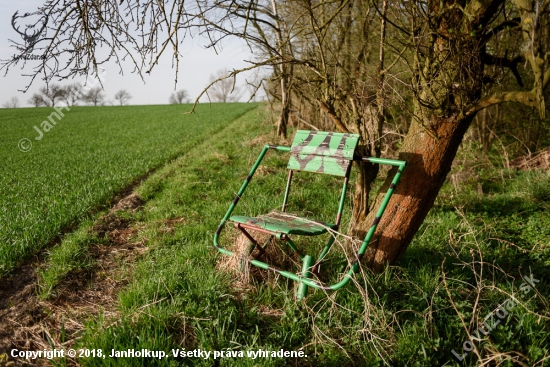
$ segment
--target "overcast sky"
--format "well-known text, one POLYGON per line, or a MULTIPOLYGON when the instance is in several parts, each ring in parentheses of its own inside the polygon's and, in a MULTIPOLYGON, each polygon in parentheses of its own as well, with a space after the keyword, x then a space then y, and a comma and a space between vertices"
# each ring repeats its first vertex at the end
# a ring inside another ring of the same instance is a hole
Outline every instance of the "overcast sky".
MULTIPOLYGON (((225 42, 223 50, 217 54, 212 49, 204 49, 205 39, 186 39, 180 51, 183 55, 180 61, 177 89, 186 89, 193 100, 208 85, 210 76, 219 70, 226 68, 230 70, 244 67, 248 65, 244 60, 253 60, 253 56, 249 52, 248 48, 240 41, 225 42)), ((115 93, 122 89, 128 90, 132 96, 129 104, 165 104, 174 89, 175 70, 172 65, 169 49, 150 74, 145 76, 145 84, 137 74, 132 74, 130 64, 125 69, 124 75, 120 75, 118 66, 113 62, 105 64, 104 83, 107 100, 114 100, 115 93)), ((11 21, 12 15, 17 11, 21 14, 35 11, 45 0, 29 0, 11 1, 1 0, 0 5, 0 61, 13 57, 15 49, 11 47, 7 39, 21 40, 20 35, 12 28, 11 21)), ((29 61, 22 70, 22 62, 15 68, 11 68, 6 76, 3 69, 0 75, 0 105, 7 101, 13 96, 17 96, 21 106, 29 106, 28 99, 45 84, 40 80, 35 80, 29 90, 25 93, 19 92, 29 83, 30 78, 21 75, 31 71, 33 66, 40 61, 29 61)), ((83 82, 83 77, 77 77, 73 80, 61 82, 62 86, 71 82, 83 82)), ((244 84, 244 76, 237 79, 238 84, 244 84)), ((249 92, 241 98, 242 102, 248 99, 249 92)), ((200 101, 208 101, 204 97, 200 101)))

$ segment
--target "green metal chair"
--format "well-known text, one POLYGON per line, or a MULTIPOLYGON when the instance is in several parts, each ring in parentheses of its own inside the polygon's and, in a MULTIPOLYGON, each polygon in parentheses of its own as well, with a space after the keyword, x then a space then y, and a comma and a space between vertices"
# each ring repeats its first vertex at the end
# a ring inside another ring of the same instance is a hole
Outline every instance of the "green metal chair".
POLYGON ((220 224, 214 236, 214 245, 223 254, 232 256, 236 254, 219 245, 219 237, 228 219, 249 239, 253 246, 252 250, 257 247, 262 250, 263 246, 258 243, 248 231, 264 232, 287 244, 302 258, 302 273, 298 274, 276 268, 259 260, 246 258, 249 263, 260 268, 276 272, 299 283, 297 295, 298 301, 307 295, 308 287, 326 290, 336 290, 345 286, 359 269, 359 263, 374 233, 384 211, 406 165, 405 161, 371 157, 358 157, 355 152, 360 136, 356 134, 298 130, 290 147, 283 146, 265 145, 263 149, 220 224), (399 167, 373 222, 357 254, 355 261, 346 275, 337 283, 330 285, 311 279, 312 273, 327 254, 336 239, 332 234, 315 262, 313 256, 301 253, 289 235, 315 236, 323 234, 330 230, 335 231, 339 229, 351 168, 351 162, 359 160, 368 161, 377 164, 384 164, 399 167), (291 152, 288 164, 289 173, 281 213, 274 212, 257 217, 239 216, 231 216, 232 213, 269 148, 284 152, 291 152), (285 215, 294 170, 320 173, 343 177, 343 186, 335 222, 329 223, 285 215))

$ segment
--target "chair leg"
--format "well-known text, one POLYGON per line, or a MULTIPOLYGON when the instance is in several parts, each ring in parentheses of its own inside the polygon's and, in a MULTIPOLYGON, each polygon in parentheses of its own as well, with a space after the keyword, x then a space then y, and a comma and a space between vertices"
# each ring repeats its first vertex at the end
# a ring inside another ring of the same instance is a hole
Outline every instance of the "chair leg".
POLYGON ((253 245, 250 250, 249 253, 249 255, 253 252, 255 248, 258 248, 261 254, 265 254, 264 246, 263 248, 245 229, 239 226, 237 228, 245 235, 252 244, 253 245))
MULTIPOLYGON (((307 279, 311 278, 311 267, 313 263, 314 259, 313 257, 309 255, 305 255, 303 258, 302 275, 302 277, 307 279)), ((308 288, 308 286, 302 282, 300 282, 298 288, 297 292, 296 297, 297 300, 301 300, 307 296, 308 288)))
POLYGON ((297 253, 300 258, 304 260, 304 256, 300 251, 292 240, 287 236, 286 235, 283 239, 295 253, 297 253))
POLYGON ((312 270, 312 273, 318 274, 319 272, 320 264, 323 259, 326 255, 335 241, 335 237, 331 232, 331 236, 328 241, 318 258, 315 265, 312 270))
POLYGON ((263 251, 266 247, 275 237, 276 236, 272 235, 263 243, 265 244, 261 245, 263 251))

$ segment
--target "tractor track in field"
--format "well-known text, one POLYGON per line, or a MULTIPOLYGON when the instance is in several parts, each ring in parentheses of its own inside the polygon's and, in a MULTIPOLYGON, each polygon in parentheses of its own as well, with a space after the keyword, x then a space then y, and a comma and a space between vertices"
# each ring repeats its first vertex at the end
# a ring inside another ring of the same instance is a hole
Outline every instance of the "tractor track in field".
MULTIPOLYGON (((90 270, 72 272, 57 286, 54 299, 43 300, 38 297, 39 289, 39 274, 50 249, 59 244, 62 236, 75 230, 78 225, 65 228, 60 236, 51 242, 36 254, 26 260, 7 276, 0 279, 0 367, 25 366, 47 366, 51 365, 46 358, 28 361, 10 356, 12 350, 31 351, 58 349, 66 350, 74 346, 84 330, 86 321, 103 315, 108 325, 116 322, 119 316, 117 309, 117 294, 129 281, 128 276, 133 265, 148 249, 146 242, 132 242, 138 231, 138 225, 112 214, 118 211, 138 211, 145 203, 134 193, 134 189, 159 169, 174 160, 184 156, 200 142, 199 140, 180 155, 171 158, 163 164, 154 168, 131 183, 113 198, 110 211, 94 223, 92 229, 100 237, 107 237, 109 244, 94 244, 89 247, 89 252, 95 263, 90 270), (120 267, 122 261, 126 264, 127 273, 120 267)), ((179 223, 185 222, 184 217, 162 220, 162 231, 171 233, 179 223)), ((217 134, 222 133, 250 109, 237 116, 217 134)), ((80 366, 76 358, 66 360, 67 366, 80 366)), ((93 209, 92 214, 102 209, 93 209)))
MULTIPOLYGON (((84 321, 102 313, 108 319, 114 319, 118 315, 115 309, 117 292, 129 281, 115 279, 122 276, 120 266, 121 262, 131 266, 147 248, 146 244, 129 241, 137 232, 130 222, 112 214, 118 211, 137 211, 144 203, 133 190, 164 165, 177 158, 173 157, 166 162, 135 179, 113 197, 109 213, 98 219, 94 224, 92 229, 101 238, 107 236, 109 245, 95 244, 89 246, 89 253, 94 263, 93 267, 87 271, 72 272, 57 286, 55 299, 44 300, 39 298, 39 273, 43 266, 50 249, 60 244, 63 236, 74 231, 79 225, 71 225, 61 230, 61 234, 38 252, 24 261, 8 275, 0 279, 0 367, 25 366, 47 366, 52 365, 45 359, 26 361, 11 357, 11 351, 15 349, 22 351, 61 349, 67 349, 74 345, 84 329, 84 321)), ((164 224, 168 229, 176 223, 172 220, 167 220, 164 224)), ((66 361, 68 365, 79 366, 78 362, 74 359, 66 361)), ((89 214, 97 213, 102 208, 95 208, 89 214)))
MULTIPOLYGON (((54 348, 66 350, 73 346, 85 327, 84 322, 90 318, 102 314, 107 320, 117 318, 118 314, 116 310, 117 292, 129 282, 120 266, 122 262, 128 270, 147 249, 146 244, 141 242, 131 242, 137 233, 131 222, 123 220, 113 213, 123 210, 130 211, 137 210, 143 203, 136 194, 132 192, 116 202, 109 213, 98 219, 92 228, 99 236, 108 239, 108 244, 92 244, 89 248, 89 253, 93 260, 92 269, 72 272, 57 286, 54 299, 42 300, 37 296, 39 288, 39 272, 43 263, 47 256, 48 248, 27 260, 8 276, 0 282, 0 367, 32 365, 51 365, 45 358, 27 361, 10 356, 13 350, 26 351, 50 350, 54 348)), ((69 365, 79 365, 75 359, 67 361, 69 365)))

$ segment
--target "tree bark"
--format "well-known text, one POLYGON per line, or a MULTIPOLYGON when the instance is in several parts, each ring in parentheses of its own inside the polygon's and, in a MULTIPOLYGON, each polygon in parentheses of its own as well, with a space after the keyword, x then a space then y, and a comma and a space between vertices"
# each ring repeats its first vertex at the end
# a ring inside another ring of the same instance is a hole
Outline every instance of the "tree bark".
POLYGON ((285 73, 285 69, 281 65, 281 79, 280 83, 281 89, 281 112, 277 124, 277 136, 280 138, 287 138, 287 128, 289 119, 290 111, 290 103, 288 87, 287 82, 287 77, 285 73))
MULTIPOLYGON (((380 222, 375 236, 368 248, 365 258, 365 265, 376 271, 382 270, 385 265, 394 263, 401 258, 432 206, 449 172, 459 146, 466 131, 474 116, 463 118, 452 116, 444 119, 435 118, 437 127, 434 132, 438 139, 434 138, 432 134, 427 133, 421 123, 417 121, 413 122, 400 150, 399 159, 407 161, 407 165, 402 175, 401 180, 380 222)), ((373 204, 375 208, 379 206, 390 184, 396 169, 392 169, 390 173, 373 204)), ((362 225, 363 237, 375 218, 373 211, 362 225)))
MULTIPOLYGON (((286 139, 287 135, 287 129, 290 113, 291 106, 290 99, 291 95, 289 82, 291 67, 290 68, 284 63, 279 64, 280 73, 281 103, 281 112, 277 124, 277 137, 286 139)), ((275 0, 271 1, 273 15, 275 18, 277 41, 277 47, 282 59, 285 59, 287 54, 287 48, 291 46, 285 44, 285 39, 283 26, 283 22, 280 20, 277 7, 275 0)))
MULTIPOLYGON (((366 99, 366 104, 362 119, 357 119, 357 130, 361 136, 361 140, 365 145, 360 146, 357 153, 362 156, 380 157, 381 152, 383 127, 385 120, 385 103, 384 86, 385 78, 384 67, 386 26, 386 22, 385 18, 387 9, 387 2, 383 0, 382 9, 382 16, 380 24, 380 31, 379 54, 377 70, 377 81, 376 95, 375 99, 366 99)), ((371 191, 371 187, 379 172, 379 165, 361 161, 358 164, 359 168, 356 180, 351 227, 351 233, 354 237, 358 235, 362 238, 366 233, 362 224, 366 223, 370 210, 369 200, 371 191)))
MULTIPOLYGON (((369 200, 371 192, 371 187, 373 182, 376 178, 379 171, 379 165, 368 162, 358 162, 358 171, 355 186, 355 190, 353 202, 352 220, 350 224, 351 234, 354 236, 364 237, 365 232, 363 227, 367 220, 370 210, 369 200)), ((376 104, 372 102, 368 102, 369 104, 365 108, 364 116, 357 125, 357 131, 361 137, 362 144, 356 149, 359 156, 366 156, 379 157, 381 152, 381 137, 383 118, 381 111, 376 104)))

